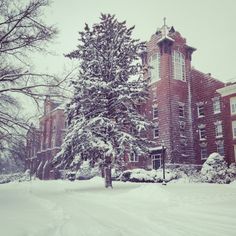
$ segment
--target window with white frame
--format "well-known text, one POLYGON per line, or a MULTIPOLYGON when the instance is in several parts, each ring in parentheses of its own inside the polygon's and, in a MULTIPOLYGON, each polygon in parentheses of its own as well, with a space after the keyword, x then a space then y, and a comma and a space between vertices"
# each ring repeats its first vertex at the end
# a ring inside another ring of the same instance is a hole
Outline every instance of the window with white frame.
POLYGON ((232 127, 233 139, 236 139, 236 121, 233 121, 232 123, 232 127))
POLYGON ((156 106, 152 108, 152 112, 153 118, 154 119, 158 118, 158 107, 156 106))
POLYGON ((174 73, 173 75, 174 79, 184 81, 186 81, 185 66, 185 59, 183 54, 177 51, 175 51, 172 53, 173 69, 173 73, 174 73))
POLYGON ((222 137, 223 133, 222 123, 223 122, 219 121, 215 123, 215 131, 216 137, 222 137))
POLYGON ((159 128, 157 125, 155 128, 154 126, 153 132, 153 136, 154 138, 158 138, 159 136, 159 128))
POLYGON ((161 154, 153 154, 152 156, 151 154, 152 161, 152 165, 153 169, 157 169, 161 167, 161 154))
POLYGON ((184 108, 184 104, 180 104, 178 105, 179 117, 184 117, 185 109, 184 108))
POLYGON ((206 131, 205 126, 201 126, 203 127, 199 127, 199 135, 200 141, 202 139, 206 139, 206 131))
POLYGON ((159 69, 160 67, 160 63, 159 54, 157 53, 153 55, 149 58, 149 67, 150 65, 149 71, 149 75, 151 79, 150 83, 156 82, 156 81, 160 80, 160 73, 159 69))
POLYGON ((198 117, 201 117, 205 115, 204 108, 204 104, 202 103, 201 103, 197 104, 198 117))
POLYGON ((138 162, 139 161, 138 156, 135 152, 131 152, 129 156, 129 162, 138 162))
POLYGON ((201 160, 206 160, 208 156, 207 151, 207 147, 202 147, 200 148, 201 160))
POLYGON ((236 115, 236 97, 232 97, 231 99, 230 97, 230 101, 231 113, 232 115, 236 115))
POLYGON ((224 156, 224 145, 223 141, 215 143, 217 144, 217 152, 222 156, 224 156))
POLYGON ((214 114, 217 114, 221 112, 220 102, 220 98, 219 97, 215 97, 213 100, 213 110, 214 114))

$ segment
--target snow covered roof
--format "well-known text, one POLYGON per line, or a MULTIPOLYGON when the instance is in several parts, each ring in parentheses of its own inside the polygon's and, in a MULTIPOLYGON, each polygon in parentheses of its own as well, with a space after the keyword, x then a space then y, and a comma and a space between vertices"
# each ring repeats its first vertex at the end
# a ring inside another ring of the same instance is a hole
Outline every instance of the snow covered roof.
MULTIPOLYGON (((158 146, 154 147, 150 147, 149 150, 150 152, 157 151, 161 151, 163 147, 161 146, 158 146)), ((166 149, 165 145, 164 148, 165 149, 166 149)))
POLYGON ((222 97, 234 94, 236 94, 236 83, 232 84, 231 84, 217 90, 217 92, 221 94, 222 97))

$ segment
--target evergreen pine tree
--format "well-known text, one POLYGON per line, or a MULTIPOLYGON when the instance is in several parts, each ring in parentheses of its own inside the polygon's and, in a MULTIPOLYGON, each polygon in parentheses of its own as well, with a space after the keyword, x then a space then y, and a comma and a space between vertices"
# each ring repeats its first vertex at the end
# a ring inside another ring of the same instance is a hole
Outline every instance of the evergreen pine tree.
POLYGON ((145 102, 147 97, 147 82, 143 77, 143 72, 140 60, 140 55, 146 50, 145 43, 131 38, 134 27, 127 28, 126 22, 118 22, 115 16, 102 14, 100 23, 94 24, 91 28, 86 24, 83 32, 78 33, 80 34, 78 49, 65 56, 70 58, 78 59, 80 63, 80 69, 78 77, 71 82, 74 88, 74 95, 67 107, 67 114, 68 128, 61 151, 56 158, 64 167, 72 166, 84 159, 95 162, 102 160, 105 166, 106 187, 111 186, 111 178, 109 178, 111 171, 111 163, 117 163, 121 162, 127 153, 133 152, 137 155, 141 155, 147 152, 148 142, 143 134, 148 127, 149 123, 139 110, 141 104, 145 102))

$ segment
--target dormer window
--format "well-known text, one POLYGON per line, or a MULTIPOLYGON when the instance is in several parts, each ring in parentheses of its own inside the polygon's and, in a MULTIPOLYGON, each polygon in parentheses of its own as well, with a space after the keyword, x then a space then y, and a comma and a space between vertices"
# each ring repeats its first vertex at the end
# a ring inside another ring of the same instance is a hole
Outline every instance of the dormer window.
POLYGON ((177 51, 174 51, 172 54, 173 70, 173 78, 177 80, 186 81, 185 64, 185 59, 183 54, 177 51))

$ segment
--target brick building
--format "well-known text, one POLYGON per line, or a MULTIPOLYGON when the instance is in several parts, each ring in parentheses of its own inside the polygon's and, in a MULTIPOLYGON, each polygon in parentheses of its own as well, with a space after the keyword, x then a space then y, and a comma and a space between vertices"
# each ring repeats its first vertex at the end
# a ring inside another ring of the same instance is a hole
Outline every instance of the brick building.
MULTIPOLYGON (((132 152, 126 162, 126 168, 159 168, 162 164, 161 155, 163 145, 166 150, 166 160, 168 164, 192 164, 201 165, 212 152, 218 152, 225 157, 228 163, 235 162, 236 141, 235 143, 236 131, 236 84, 227 86, 222 82, 212 77, 211 74, 205 74, 193 68, 191 64, 192 54, 196 49, 188 45, 185 38, 173 28, 164 24, 151 38, 147 43, 147 52, 142 55, 145 77, 150 80, 149 91, 150 95, 148 101, 141 109, 146 116, 155 123, 155 127, 147 133, 147 137, 155 141, 156 145, 152 147, 145 157, 139 157, 132 152)), ((40 119, 41 145, 39 152, 36 154, 40 164, 37 169, 37 175, 41 178, 49 178, 50 174, 50 161, 60 149, 65 125, 65 119, 63 109, 57 104, 46 98, 44 115, 40 119)))
POLYGON ((225 155, 226 158, 229 163, 236 162, 236 83, 231 83, 226 85, 226 87, 221 88, 216 91, 221 95, 223 102, 224 118, 223 123, 224 127, 225 155))
POLYGON ((26 167, 26 169, 30 169, 32 173, 35 173, 37 169, 39 163, 38 163, 39 161, 37 157, 37 152, 39 151, 40 147, 40 132, 32 123, 26 135, 26 149, 27 153, 26 154, 27 156, 25 165, 26 167))
POLYGON ((37 174, 35 175, 41 179, 45 179, 54 178, 55 174, 52 167, 50 162, 52 159, 60 150, 65 130, 66 125, 65 120, 64 110, 62 106, 58 102, 54 101, 48 96, 44 102, 44 112, 43 116, 39 118, 39 128, 37 132, 39 132, 38 140, 39 144, 37 147, 37 156, 33 158, 29 155, 28 163, 28 167, 30 167, 31 172, 37 174))

